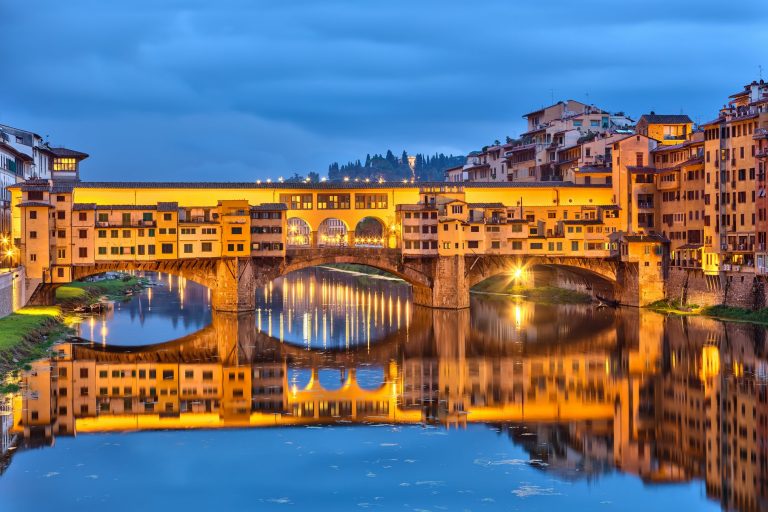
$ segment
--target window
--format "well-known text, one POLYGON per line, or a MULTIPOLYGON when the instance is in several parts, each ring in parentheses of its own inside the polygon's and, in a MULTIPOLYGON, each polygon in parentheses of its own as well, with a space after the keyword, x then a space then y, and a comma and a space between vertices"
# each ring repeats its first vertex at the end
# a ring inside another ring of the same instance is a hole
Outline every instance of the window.
POLYGON ((81 258, 87 258, 88 256, 88 249, 84 247, 82 247, 78 249, 78 256, 81 258))
POLYGON ((66 249, 64 248, 58 248, 57 251, 57 258, 62 259, 66 258, 66 249))
POLYGON ((57 237, 60 238, 66 238, 66 231, 64 230, 57 230, 57 237))
POLYGON ((108 214, 106 213, 99 213, 97 217, 98 218, 98 222, 108 222, 108 214))
POLYGON ((386 194, 355 194, 355 209, 386 209, 388 203, 386 194))
POLYGON ((77 162, 75 158, 55 158, 53 164, 53 171, 77 171, 77 162))
POLYGON ((29 219, 32 220, 36 220, 37 218, 37 211, 33 210, 29 211, 29 219))
POLYGON ((64 211, 57 211, 56 213, 58 221, 59 220, 65 220, 66 218, 66 212, 64 211))
POLYGON ((162 244, 161 245, 161 253, 164 254, 173 254, 173 244, 168 243, 164 243, 162 244))
POLYGON ((244 249, 244 244, 237 244, 237 251, 243 251, 244 249))
POLYGON ((201 251, 204 252, 212 252, 212 243, 210 242, 203 242, 201 245, 201 251))
POLYGON ((350 194, 318 194, 317 205, 317 209, 350 209, 350 194))
POLYGON ((30 231, 29 234, 29 238, 32 239, 36 239, 37 237, 37 232, 35 231, 30 231))
POLYGON ((289 209, 296 210, 307 210, 313 208, 312 194, 280 194, 280 202, 286 204, 289 209))
POLYGON ((172 214, 170 213, 164 213, 163 215, 163 219, 166 221, 171 221, 172 219, 172 214))
POLYGON ((81 239, 86 239, 87 237, 87 230, 82 230, 82 229, 78 231, 78 237, 81 239))
POLYGON ((452 208, 452 213, 455 214, 462 214, 463 212, 463 206, 461 205, 453 205, 452 208))
POLYGON ((98 247, 97 251, 98 255, 106 255, 107 253, 107 248, 105 247, 98 247))
POLYGON ((235 235, 239 235, 242 234, 242 227, 232 227, 231 230, 231 234, 235 235))
POLYGON ((79 212, 78 215, 78 220, 81 221, 87 221, 87 213, 85 212, 79 212))
POLYGON ((183 246, 183 252, 187 254, 189 254, 193 252, 193 244, 189 243, 185 243, 183 246))
POLYGON ((145 222, 149 222, 153 221, 153 214, 150 212, 144 212, 142 215, 142 220, 145 222))

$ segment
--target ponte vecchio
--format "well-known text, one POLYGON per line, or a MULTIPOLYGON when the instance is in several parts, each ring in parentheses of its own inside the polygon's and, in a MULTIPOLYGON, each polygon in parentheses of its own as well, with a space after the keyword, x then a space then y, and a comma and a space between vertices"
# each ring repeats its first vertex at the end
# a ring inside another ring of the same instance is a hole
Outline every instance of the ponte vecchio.
POLYGON ((560 182, 455 184, 449 183, 322 182, 318 183, 197 183, 97 182, 30 180, 12 186, 13 235, 30 289, 40 291, 107 270, 155 270, 183 276, 210 287, 216 311, 246 311, 254 309, 254 289, 283 274, 306 267, 334 263, 366 264, 399 276, 413 285, 415 305, 459 310, 468 306, 470 286, 502 272, 523 280, 534 267, 550 269, 563 279, 579 282, 594 293, 636 307, 664 297, 666 240, 661 236, 636 229, 628 212, 631 207, 619 200, 626 192, 626 185, 560 182))

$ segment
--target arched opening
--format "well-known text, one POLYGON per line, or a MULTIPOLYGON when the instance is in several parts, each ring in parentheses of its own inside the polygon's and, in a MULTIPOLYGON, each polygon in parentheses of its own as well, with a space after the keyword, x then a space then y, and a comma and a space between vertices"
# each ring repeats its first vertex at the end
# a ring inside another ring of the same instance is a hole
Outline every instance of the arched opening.
POLYGON ((287 247, 307 247, 311 245, 311 235, 312 233, 311 228, 307 222, 299 218, 290 218, 287 222, 287 247))
POLYGON ((615 299, 616 289, 615 281, 590 269, 567 265, 536 262, 530 264, 510 263, 509 268, 498 268, 497 271, 490 272, 473 281, 471 289, 475 292, 521 295, 535 300, 539 299, 556 302, 588 302, 594 299, 615 299))
POLYGON ((323 220, 319 226, 317 235, 318 239, 316 244, 321 247, 344 247, 348 246, 348 230, 346 224, 342 220, 334 218, 328 218, 323 220))
POLYGON ((374 217, 365 217, 358 222, 355 228, 354 235, 354 246, 364 248, 381 248, 386 246, 388 242, 385 227, 382 221, 374 217))

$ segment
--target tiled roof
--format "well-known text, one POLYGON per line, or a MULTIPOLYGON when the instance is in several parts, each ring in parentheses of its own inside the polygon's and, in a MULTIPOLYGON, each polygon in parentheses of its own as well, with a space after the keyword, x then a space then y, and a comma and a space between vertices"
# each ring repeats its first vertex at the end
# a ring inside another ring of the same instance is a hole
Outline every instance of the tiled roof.
POLYGON ((405 189, 438 188, 438 187, 468 189, 479 188, 584 188, 595 187, 595 185, 584 185, 566 181, 557 183, 549 182, 475 182, 458 184, 445 181, 408 183, 396 182, 372 183, 356 182, 288 183, 221 182, 79 182, 75 184, 75 188, 91 189, 95 188, 112 189, 148 189, 152 188, 165 189, 255 189, 324 190, 347 189, 405 189))
POLYGON ((608 173, 608 174, 612 173, 612 167, 600 167, 590 166, 586 166, 578 169, 576 172, 581 173, 608 173))
POLYGON ((19 203, 15 206, 20 207, 42 207, 53 208, 55 207, 50 204, 45 202, 39 201, 27 201, 19 203))
POLYGON ((158 206, 154 205, 95 205, 95 210, 109 210, 113 211, 128 210, 156 210, 158 206))
POLYGON ((495 202, 491 203, 468 203, 468 207, 471 208, 505 208, 505 207, 502 203, 498 202, 495 202))
POLYGON ((158 202, 157 205, 157 209, 158 211, 169 212, 177 211, 178 209, 178 202, 158 202))
POLYGON ((266 210, 270 211, 283 210, 288 210, 287 205, 283 203, 264 203, 255 206, 251 206, 251 210, 266 210))
POLYGON ((693 123, 689 116, 683 114, 677 115, 671 115, 657 114, 654 113, 650 114, 645 114, 640 117, 640 120, 644 120, 651 124, 682 124, 693 123))
POLYGON ((74 203, 72 207, 73 211, 83 211, 92 210, 96 209, 96 204, 94 203, 74 203))
POLYGON ((69 158, 84 159, 89 157, 88 154, 66 148, 62 147, 52 147, 40 146, 39 149, 50 153, 56 157, 63 158, 69 158))

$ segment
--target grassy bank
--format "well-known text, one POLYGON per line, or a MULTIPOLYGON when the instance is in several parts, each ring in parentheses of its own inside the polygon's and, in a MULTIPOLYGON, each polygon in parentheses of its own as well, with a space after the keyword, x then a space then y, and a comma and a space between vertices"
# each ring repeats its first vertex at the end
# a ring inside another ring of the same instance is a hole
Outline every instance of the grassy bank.
POLYGON ((68 323, 62 315, 61 309, 55 305, 48 307, 26 307, 12 314, 0 319, 0 392, 12 390, 4 384, 5 376, 9 373, 26 367, 29 362, 44 356, 51 345, 71 332, 68 323))
POLYGON ((77 281, 58 287, 55 292, 56 301, 65 302, 75 301, 80 302, 88 302, 96 300, 99 296, 105 296, 110 299, 117 300, 124 298, 128 291, 138 289, 146 284, 146 280, 138 278, 134 276, 125 276, 124 278, 108 279, 97 281, 77 281))
POLYGON ((768 324, 768 308, 757 310, 751 310, 723 305, 708 306, 704 307, 693 304, 683 306, 678 301, 672 300, 661 300, 646 306, 649 309, 656 311, 660 313, 678 315, 682 316, 689 315, 698 315, 723 320, 755 323, 768 324))
POLYGON ((571 290, 554 287, 522 287, 509 280, 508 276, 498 276, 488 279, 478 284, 471 289, 475 292, 499 295, 518 295, 532 302, 558 304, 573 303, 588 303, 593 300, 589 295, 571 290))
POLYGON ((72 332, 70 327, 78 318, 66 315, 63 311, 70 310, 78 306, 93 303, 103 296, 116 300, 126 297, 127 292, 139 289, 145 285, 145 280, 130 276, 118 277, 120 278, 89 282, 74 282, 58 287, 55 294, 57 306, 28 306, 0 320, 0 391, 2 391, 7 374, 25 367, 32 361, 45 356, 51 345, 72 332))

